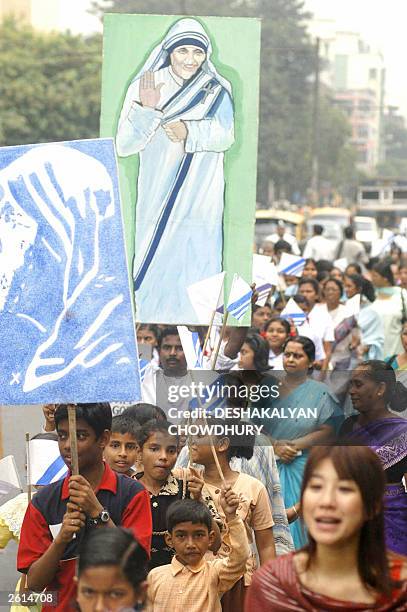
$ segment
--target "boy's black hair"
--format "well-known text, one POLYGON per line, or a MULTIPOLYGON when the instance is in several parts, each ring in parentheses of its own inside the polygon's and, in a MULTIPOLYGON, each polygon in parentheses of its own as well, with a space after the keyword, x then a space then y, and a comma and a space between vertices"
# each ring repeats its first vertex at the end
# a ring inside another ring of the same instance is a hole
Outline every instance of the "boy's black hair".
POLYGON ((166 515, 167 530, 170 534, 179 523, 190 522, 194 524, 202 524, 206 526, 209 533, 212 529, 212 516, 207 506, 203 503, 196 500, 188 499, 181 500, 178 500, 169 506, 166 515))
MULTIPOLYGON (((83 419, 94 431, 98 439, 105 430, 111 430, 112 422, 112 414, 110 404, 106 402, 101 402, 99 403, 84 403, 74 404, 76 408, 76 419, 83 419)), ((68 404, 58 404, 54 416, 55 423, 57 431, 61 421, 68 419, 68 404)))
POLYGON ((167 421, 153 419, 146 423, 138 430, 137 439, 140 449, 142 448, 150 436, 156 432, 160 432, 175 438, 176 439, 176 443, 178 446, 178 436, 169 432, 169 428, 172 424, 167 421))
POLYGON ((159 407, 152 404, 146 403, 141 403, 127 407, 122 414, 126 415, 129 418, 135 419, 140 426, 144 425, 147 422, 154 419, 167 421, 167 417, 164 411, 159 407))
POLYGON ((139 433, 140 426, 134 418, 130 418, 124 411, 124 413, 117 415, 112 418, 112 423, 111 432, 124 435, 124 434, 128 434, 137 439, 138 431, 139 433))

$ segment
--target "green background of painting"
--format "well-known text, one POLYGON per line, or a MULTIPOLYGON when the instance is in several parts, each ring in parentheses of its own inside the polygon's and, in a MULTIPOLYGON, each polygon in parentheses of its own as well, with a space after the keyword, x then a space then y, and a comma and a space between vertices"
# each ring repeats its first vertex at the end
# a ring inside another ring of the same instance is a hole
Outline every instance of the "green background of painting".
MULTIPOLYGON (((210 36, 213 49, 211 59, 220 74, 232 84, 235 113, 235 143, 225 154, 225 193, 223 269, 227 271, 227 296, 234 271, 251 283, 251 273, 256 193, 260 42, 260 20, 244 18, 197 17, 210 36)), ((101 122, 100 137, 115 137, 119 117, 128 86, 156 44, 160 43, 168 29, 182 16, 107 14, 104 18, 104 33, 101 122)), ((118 157, 120 185, 127 251, 130 271, 134 253, 135 203, 137 195, 138 154, 125 158, 118 157)), ((205 222, 204 210, 201 221, 205 222)), ((247 323, 247 316, 242 323, 247 323)))

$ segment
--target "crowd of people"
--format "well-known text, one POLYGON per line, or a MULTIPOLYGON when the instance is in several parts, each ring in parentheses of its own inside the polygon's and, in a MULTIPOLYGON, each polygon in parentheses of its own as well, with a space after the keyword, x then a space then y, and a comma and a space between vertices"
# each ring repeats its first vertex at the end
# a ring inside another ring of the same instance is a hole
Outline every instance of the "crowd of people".
MULTIPOLYGON (((210 385, 226 386, 229 394, 216 403, 206 397, 200 401, 194 417, 191 396, 169 400, 169 390, 193 382, 178 327, 149 324, 137 324, 138 347, 149 361, 142 383, 142 404, 75 404, 79 475, 72 475, 73 454, 67 404, 43 406, 44 428, 36 438, 54 442, 70 472, 65 478, 42 487, 28 500, 25 492, 0 507, 0 547, 13 538, 18 541, 17 569, 23 575, 15 593, 50 594, 40 601, 43 610, 128 610, 217 612, 361 610, 407 611, 407 392, 404 375, 407 369, 407 265, 397 250, 375 259, 360 251, 348 229, 339 254, 349 260, 345 270, 333 264, 334 253, 327 260, 316 255, 326 247, 318 230, 305 248, 306 261, 300 277, 283 277, 281 285, 270 293, 265 304, 256 304, 258 294, 253 290, 251 327, 230 327, 214 343, 208 340, 207 328, 198 328, 210 385), (297 323, 284 311, 291 297, 305 315, 297 323), (347 301, 359 294, 360 310, 350 316, 347 301), (184 435, 178 425, 196 423, 196 432, 184 435), (258 428, 240 436, 239 428, 250 422, 258 428), (215 364, 212 358, 217 341, 219 348, 215 364), (174 411, 185 418, 173 418, 174 411)), ((277 264, 282 252, 300 253, 297 243, 279 234, 269 255, 277 264)))

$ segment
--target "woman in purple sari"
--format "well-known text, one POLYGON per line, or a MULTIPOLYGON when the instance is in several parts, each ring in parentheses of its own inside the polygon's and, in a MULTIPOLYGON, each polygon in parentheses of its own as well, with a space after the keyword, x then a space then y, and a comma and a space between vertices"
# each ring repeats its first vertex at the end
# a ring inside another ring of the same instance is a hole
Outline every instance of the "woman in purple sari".
POLYGON ((370 446, 381 459, 387 481, 385 497, 385 517, 386 543, 389 550, 402 555, 407 555, 407 494, 402 478, 407 479, 407 419, 398 416, 393 412, 402 412, 407 407, 407 390, 400 382, 396 382, 395 373, 389 364, 378 360, 370 360, 362 363, 353 371, 350 386, 350 395, 353 406, 360 414, 351 416, 344 422, 340 433, 351 443, 370 446))

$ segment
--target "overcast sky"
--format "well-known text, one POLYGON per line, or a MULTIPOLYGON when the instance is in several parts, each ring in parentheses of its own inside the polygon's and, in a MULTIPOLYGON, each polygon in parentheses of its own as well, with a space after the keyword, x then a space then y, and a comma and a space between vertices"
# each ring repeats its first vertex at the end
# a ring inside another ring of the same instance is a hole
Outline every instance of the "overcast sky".
MULTIPOLYGON (((338 29, 359 32, 361 36, 368 44, 381 50, 383 54, 386 68, 386 104, 393 104, 399 107, 401 112, 407 117, 407 79, 405 66, 407 54, 407 37, 406 33, 407 19, 407 0, 305 0, 305 8, 314 13, 317 18, 332 19, 337 23, 338 29)), ((90 4, 90 0, 60 0, 60 20, 64 28, 68 28, 75 32, 82 32, 87 33, 97 30, 101 30, 100 22, 94 17, 88 15, 86 11, 90 4)))
POLYGON ((407 0, 305 0, 305 8, 314 13, 316 17, 324 19, 333 19, 337 23, 338 29, 359 32, 366 43, 381 50, 383 55, 386 69, 386 104, 393 104, 400 107, 400 111, 407 117, 407 79, 405 65, 405 59, 407 55, 407 38, 406 34, 407 16, 407 0))

